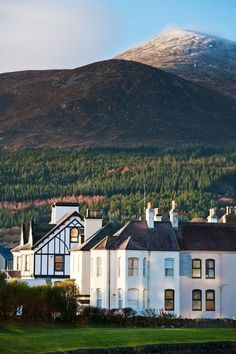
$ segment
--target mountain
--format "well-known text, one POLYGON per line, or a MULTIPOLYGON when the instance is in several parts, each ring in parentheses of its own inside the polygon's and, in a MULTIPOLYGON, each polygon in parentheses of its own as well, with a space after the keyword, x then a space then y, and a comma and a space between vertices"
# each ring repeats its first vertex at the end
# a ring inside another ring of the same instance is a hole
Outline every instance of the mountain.
POLYGON ((172 74, 143 64, 124 60, 110 60, 96 63, 72 70, 32 71, 9 73, 0 75, 0 149, 15 149, 47 146, 58 147, 114 146, 157 145, 161 147, 193 143, 232 146, 236 146, 236 103, 232 99, 187 81, 172 74))
POLYGON ((150 65, 167 71, 224 94, 232 97, 236 99, 236 42, 197 32, 184 30, 177 30, 163 33, 144 43, 128 50, 116 57, 120 59, 130 60, 150 65))

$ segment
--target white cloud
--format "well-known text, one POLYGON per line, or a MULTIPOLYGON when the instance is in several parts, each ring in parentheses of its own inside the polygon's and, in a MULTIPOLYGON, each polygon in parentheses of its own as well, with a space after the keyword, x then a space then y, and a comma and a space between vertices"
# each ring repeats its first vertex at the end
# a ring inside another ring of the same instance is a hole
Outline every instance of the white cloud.
POLYGON ((0 72, 31 69, 68 68, 77 67, 88 63, 106 58, 124 34, 123 25, 112 10, 100 0, 0 0, 0 72))

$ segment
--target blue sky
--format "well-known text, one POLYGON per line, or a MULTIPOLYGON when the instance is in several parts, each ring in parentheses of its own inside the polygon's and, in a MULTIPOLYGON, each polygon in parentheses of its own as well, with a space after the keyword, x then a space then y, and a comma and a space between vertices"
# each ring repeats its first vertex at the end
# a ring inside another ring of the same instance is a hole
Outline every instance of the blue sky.
POLYGON ((169 29, 178 28, 192 29, 198 31, 220 36, 236 41, 236 0, 0 0, 0 72, 31 69, 72 68, 96 61, 111 58, 117 54, 160 33, 169 29))

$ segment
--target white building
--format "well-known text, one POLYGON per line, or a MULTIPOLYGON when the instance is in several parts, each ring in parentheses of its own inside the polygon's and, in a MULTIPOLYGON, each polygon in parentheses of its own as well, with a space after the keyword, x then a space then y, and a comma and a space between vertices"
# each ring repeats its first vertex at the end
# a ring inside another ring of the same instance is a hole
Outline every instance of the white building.
POLYGON ((140 311, 150 308, 156 308, 174 312, 180 316, 179 298, 180 294, 179 261, 179 247, 175 231, 170 223, 159 222, 154 220, 154 210, 149 207, 146 212, 147 221, 133 221, 129 222, 119 230, 111 225, 107 225, 90 238, 83 245, 78 246, 71 250, 71 278, 75 279, 81 294, 90 298, 90 305, 109 309, 131 307, 136 310, 140 311), (84 279, 90 280, 85 282, 84 279))
POLYGON ((33 285, 59 281, 70 278, 70 249, 76 245, 80 245, 84 243, 85 239, 91 236, 95 232, 102 227, 102 220, 100 216, 100 212, 96 210, 88 210, 85 219, 80 215, 78 203, 64 203, 58 202, 52 205, 51 220, 50 224, 36 224, 31 221, 28 232, 23 224, 21 234, 20 245, 12 249, 13 259, 13 270, 18 271, 20 278, 33 285))
POLYGON ((154 217, 154 210, 149 206, 146 211, 146 221, 131 221, 120 229, 110 225, 105 226, 85 241, 83 245, 78 245, 71 250, 71 278, 75 279, 80 291, 81 296, 92 306, 101 307, 109 309, 131 307, 139 312, 145 309, 157 309, 172 312, 179 316, 191 318, 231 318, 236 316, 236 305, 234 301, 236 294, 236 284, 235 280, 236 268, 236 225, 216 224, 213 210, 210 210, 209 223, 184 223, 178 226, 178 216, 175 210, 175 206, 173 202, 170 214, 171 223, 161 221, 160 215, 154 217))

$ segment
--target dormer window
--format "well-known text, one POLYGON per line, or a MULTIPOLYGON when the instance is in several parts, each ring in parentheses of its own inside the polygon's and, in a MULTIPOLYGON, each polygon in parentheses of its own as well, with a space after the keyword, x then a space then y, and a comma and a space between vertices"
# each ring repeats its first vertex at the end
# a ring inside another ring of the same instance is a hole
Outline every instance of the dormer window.
POLYGON ((70 242, 78 242, 78 238, 79 232, 78 228, 74 228, 76 227, 70 229, 70 242))

